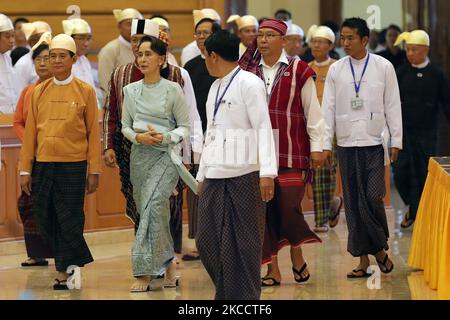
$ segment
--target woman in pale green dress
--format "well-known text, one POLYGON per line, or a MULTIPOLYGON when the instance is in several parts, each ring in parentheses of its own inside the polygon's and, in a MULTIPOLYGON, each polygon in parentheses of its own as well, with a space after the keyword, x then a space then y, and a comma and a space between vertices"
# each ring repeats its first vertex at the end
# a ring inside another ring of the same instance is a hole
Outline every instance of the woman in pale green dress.
POLYGON ((180 174, 183 179, 183 165, 179 160, 179 145, 182 140, 189 137, 189 113, 181 87, 175 83, 160 77, 160 68, 164 61, 166 54, 166 45, 158 39, 154 37, 145 36, 140 42, 137 60, 138 65, 145 78, 124 87, 124 98, 122 114, 122 134, 133 143, 130 158, 130 178, 133 185, 133 195, 140 217, 140 222, 132 249, 132 267, 133 275, 136 279, 131 288, 131 292, 141 292, 159 288, 155 283, 161 283, 160 279, 165 273, 164 287, 172 287, 176 286, 175 274, 173 242, 170 231, 170 204, 169 199, 177 184, 180 174))

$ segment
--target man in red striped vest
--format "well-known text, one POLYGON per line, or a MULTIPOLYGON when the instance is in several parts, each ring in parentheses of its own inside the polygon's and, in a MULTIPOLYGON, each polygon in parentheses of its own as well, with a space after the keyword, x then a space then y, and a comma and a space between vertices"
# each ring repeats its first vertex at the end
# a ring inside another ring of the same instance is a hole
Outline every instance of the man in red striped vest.
POLYGON ((288 26, 280 20, 266 19, 260 26, 256 42, 244 54, 240 61, 241 68, 259 76, 265 83, 270 116, 277 140, 279 170, 275 188, 275 197, 268 203, 266 227, 263 252, 263 263, 269 263, 267 275, 262 279, 262 286, 269 286, 280 285, 281 277, 277 259, 278 251, 283 247, 289 245, 291 249, 291 259, 293 263, 293 272, 295 281, 300 283, 308 280, 310 276, 302 252, 301 245, 307 243, 321 242, 320 238, 311 231, 303 216, 301 208, 301 201, 305 192, 305 183, 310 175, 311 166, 316 168, 322 166, 322 146, 325 123, 317 96, 315 84, 315 73, 308 65, 299 59, 288 57, 283 49, 285 42, 284 38, 288 26))

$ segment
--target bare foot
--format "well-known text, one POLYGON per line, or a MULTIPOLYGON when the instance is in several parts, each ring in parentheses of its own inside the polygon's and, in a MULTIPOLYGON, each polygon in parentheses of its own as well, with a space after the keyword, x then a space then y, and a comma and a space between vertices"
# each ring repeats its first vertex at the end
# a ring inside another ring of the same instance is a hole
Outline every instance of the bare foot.
POLYGON ((147 276, 143 276, 141 277, 137 277, 131 287, 130 292, 144 292, 149 291, 149 279, 147 276))

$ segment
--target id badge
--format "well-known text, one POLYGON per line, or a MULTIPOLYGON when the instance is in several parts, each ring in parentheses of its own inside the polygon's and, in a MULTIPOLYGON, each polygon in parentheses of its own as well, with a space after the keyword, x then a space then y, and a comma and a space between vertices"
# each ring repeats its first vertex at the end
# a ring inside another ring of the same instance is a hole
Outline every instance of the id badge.
POLYGON ((209 145, 210 144, 215 142, 217 133, 216 130, 215 126, 212 124, 211 124, 208 129, 208 134, 205 139, 205 147, 209 145))
POLYGON ((357 110, 363 108, 364 104, 364 103, 363 99, 357 98, 351 100, 351 108, 355 110, 357 110))

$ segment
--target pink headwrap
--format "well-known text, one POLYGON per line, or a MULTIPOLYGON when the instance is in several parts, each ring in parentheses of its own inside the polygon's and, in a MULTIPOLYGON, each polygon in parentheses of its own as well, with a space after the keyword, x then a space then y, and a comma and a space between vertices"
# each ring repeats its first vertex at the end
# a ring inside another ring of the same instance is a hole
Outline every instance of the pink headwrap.
POLYGON ((278 32, 282 35, 285 36, 287 31, 287 27, 286 23, 281 20, 273 19, 266 19, 260 24, 259 29, 265 28, 269 28, 274 30, 278 32))

